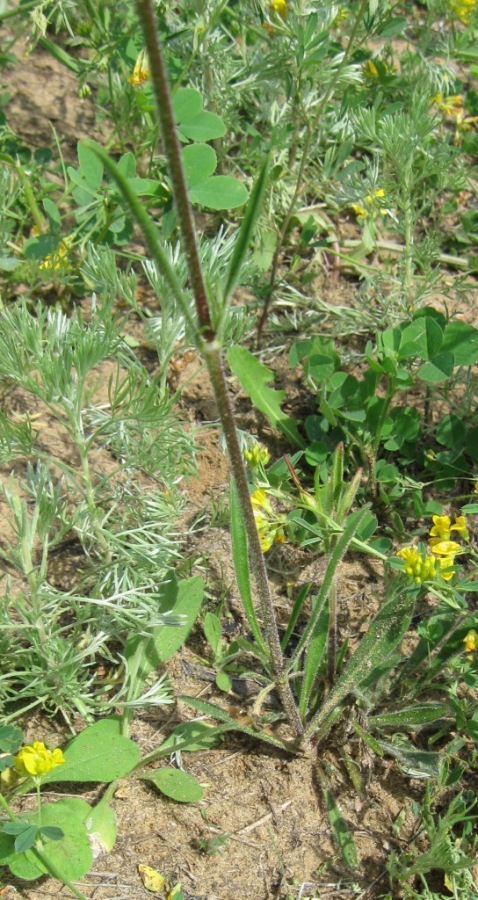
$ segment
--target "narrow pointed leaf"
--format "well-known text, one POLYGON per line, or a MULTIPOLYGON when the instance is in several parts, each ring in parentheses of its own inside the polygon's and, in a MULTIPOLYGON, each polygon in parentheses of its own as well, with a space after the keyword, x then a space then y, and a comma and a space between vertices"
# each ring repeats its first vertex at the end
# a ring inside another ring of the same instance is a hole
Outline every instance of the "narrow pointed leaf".
POLYGON ((362 639, 357 649, 347 663, 341 676, 307 729, 307 735, 312 735, 325 721, 335 708, 365 680, 370 680, 373 670, 382 665, 385 659, 391 655, 403 637, 410 623, 415 601, 413 596, 406 593, 393 598, 383 605, 371 623, 367 632, 362 639))
POLYGON ((249 564, 247 533, 238 495, 234 481, 231 477, 230 494, 230 517, 232 552, 236 579, 244 610, 249 626, 256 642, 265 658, 268 659, 268 650, 257 620, 251 586, 251 576, 249 564))
POLYGON ((249 248, 252 238, 256 221, 260 213, 267 180, 269 165, 269 156, 267 156, 252 190, 242 221, 240 228, 236 236, 233 254, 226 275, 223 293, 223 299, 225 303, 236 287, 240 274, 241 268, 249 248))

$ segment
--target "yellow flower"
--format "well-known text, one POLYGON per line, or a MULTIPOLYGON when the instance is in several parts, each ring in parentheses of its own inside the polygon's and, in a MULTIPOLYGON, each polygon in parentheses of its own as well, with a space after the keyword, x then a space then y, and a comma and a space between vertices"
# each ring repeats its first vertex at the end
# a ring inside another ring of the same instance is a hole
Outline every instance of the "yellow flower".
POLYGON ((381 206, 376 202, 385 197, 385 192, 383 188, 377 188, 370 194, 366 195, 364 201, 364 205, 352 203, 351 202, 350 207, 359 219, 366 218, 370 212, 376 212, 378 209, 382 215, 392 215, 390 210, 381 206))
POLYGON ((364 208, 364 207, 359 204, 351 203, 350 207, 357 217, 358 218, 366 218, 367 214, 367 212, 364 208))
POLYGON ((451 567, 454 566, 455 558, 456 554, 462 550, 461 546, 457 542, 448 540, 435 542, 431 548, 433 554, 438 557, 438 561, 443 579, 446 581, 450 581, 453 577, 455 571, 450 571, 451 567))
POLYGON ((455 523, 451 527, 450 531, 455 531, 459 533, 466 542, 469 538, 469 534, 466 522, 465 516, 461 515, 456 518, 455 523))
POLYGON ((273 510, 265 490, 261 488, 255 491, 251 496, 251 503, 253 507, 254 517, 260 540, 261 548, 264 554, 270 549, 273 543, 284 543, 286 539, 284 528, 285 517, 276 515, 273 510))
POLYGON ((286 0, 271 0, 269 7, 270 10, 280 15, 284 20, 287 16, 288 9, 286 0))
POLYGON ((30 745, 24 746, 18 753, 15 758, 15 769, 20 774, 35 777, 40 776, 65 763, 65 761, 62 751, 58 748, 52 751, 48 750, 43 742, 37 741, 30 745))
POLYGON ((39 264, 39 270, 52 271, 50 272, 57 271, 63 268, 68 268, 64 259, 68 251, 67 244, 63 241, 61 241, 57 249, 54 253, 50 254, 39 264))
POLYGON ((146 51, 143 49, 138 56, 132 73, 128 80, 131 85, 138 87, 148 80, 150 76, 149 65, 146 51))
POLYGON ((250 496, 252 507, 253 505, 254 514, 262 509, 273 516, 273 511, 265 489, 259 488, 250 496))
POLYGON ((395 65, 381 60, 374 61, 373 59, 369 59, 363 66, 363 71, 365 78, 372 82, 377 81, 381 78, 393 76, 397 70, 395 65))
POLYGON ((363 71, 365 76, 371 79, 378 79, 379 75, 378 69, 376 65, 372 59, 369 59, 363 67, 363 71))
POLYGON ((433 525, 429 532, 430 536, 436 538, 435 544, 443 540, 449 540, 451 533, 451 520, 449 516, 443 516, 435 515, 432 517, 433 525))
POLYGON ((449 6, 450 10, 464 25, 468 25, 475 5, 476 0, 449 0, 449 6))
POLYGON ((477 634, 475 630, 470 630, 467 634, 463 640, 465 647, 466 653, 471 653, 475 651, 478 647, 478 638, 477 634))
POLYGON ((244 449, 244 457, 252 468, 256 468, 261 465, 266 466, 270 459, 270 455, 268 449, 259 444, 255 444, 249 449, 244 449))
POLYGON ((460 533, 464 540, 468 540, 469 535, 465 516, 461 515, 456 518, 454 524, 451 524, 451 519, 448 515, 442 516, 436 515, 432 517, 433 525, 429 532, 430 537, 428 542, 433 551, 434 546, 443 542, 449 542, 452 531, 460 533))
POLYGON ((404 570, 406 574, 414 580, 416 584, 420 584, 424 581, 432 579, 436 576, 436 563, 434 557, 429 554, 423 556, 416 548, 406 547, 398 551, 397 556, 404 560, 404 570))
POLYGON ((474 493, 478 495, 478 481, 476 481, 474 487, 474 493))

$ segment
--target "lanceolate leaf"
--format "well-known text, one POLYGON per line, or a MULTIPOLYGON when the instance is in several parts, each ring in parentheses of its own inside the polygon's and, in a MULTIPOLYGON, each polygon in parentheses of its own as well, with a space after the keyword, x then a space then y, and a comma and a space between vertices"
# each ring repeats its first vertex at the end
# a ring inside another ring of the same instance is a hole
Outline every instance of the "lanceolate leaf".
POLYGON ((272 425, 284 433, 293 444, 305 449, 305 444, 299 433, 296 422, 282 411, 281 404, 286 396, 285 391, 273 389, 267 386, 274 379, 274 373, 247 350, 236 345, 230 348, 227 354, 228 362, 232 370, 239 380, 244 390, 251 399, 255 407, 261 412, 266 415, 272 425))
POLYGON ((247 534, 237 491, 233 480, 231 478, 230 499, 231 533, 232 550, 235 574, 238 587, 248 624, 257 643, 263 652, 265 660, 268 656, 267 647, 257 620, 251 586, 251 577, 248 554, 247 534))
POLYGON ((261 209, 264 192, 266 186, 269 163, 269 157, 267 157, 263 165, 250 196, 239 231, 236 235, 234 249, 226 276, 223 297, 225 303, 234 290, 239 278, 242 264, 247 253, 256 221, 261 209))
POLYGON ((414 606, 415 598, 407 593, 403 593, 384 604, 377 614, 352 657, 348 661, 341 676, 307 729, 307 736, 312 736, 324 723, 336 707, 364 681, 369 680, 375 668, 383 670, 383 663, 394 651, 409 626, 414 606))
POLYGON ((377 715, 369 717, 369 723, 379 728, 390 726, 391 727, 400 728, 406 727, 415 728, 437 720, 448 715, 449 711, 448 707, 444 703, 426 702, 422 702, 399 710, 387 712, 377 715))

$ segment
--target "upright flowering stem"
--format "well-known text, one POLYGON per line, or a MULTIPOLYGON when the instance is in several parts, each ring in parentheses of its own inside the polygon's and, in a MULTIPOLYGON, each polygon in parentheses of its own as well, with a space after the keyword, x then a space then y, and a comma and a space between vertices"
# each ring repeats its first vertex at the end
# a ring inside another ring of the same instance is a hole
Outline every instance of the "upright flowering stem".
POLYGON ((265 635, 269 650, 272 675, 285 712, 297 738, 303 734, 303 728, 285 669, 269 582, 249 494, 246 471, 241 451, 223 368, 221 349, 213 325, 199 256, 193 217, 188 197, 179 142, 177 137, 168 78, 158 37, 158 28, 152 0, 137 0, 137 9, 143 30, 162 133, 164 149, 167 159, 182 239, 186 254, 189 274, 195 300, 198 326, 197 345, 204 357, 213 389, 226 442, 232 472, 240 499, 248 536, 248 543, 252 569, 254 574, 265 635))
POLYGON ((137 8, 142 27, 150 65, 151 78, 154 90, 158 117, 160 122, 165 154, 168 162, 169 173, 173 187, 174 199, 184 247, 187 257, 188 269, 196 305, 197 315, 201 334, 205 341, 214 340, 215 335, 210 315, 205 284, 199 257, 194 221, 188 196, 182 161, 181 150, 175 124, 168 78, 158 37, 158 24, 152 0, 137 0, 137 8))

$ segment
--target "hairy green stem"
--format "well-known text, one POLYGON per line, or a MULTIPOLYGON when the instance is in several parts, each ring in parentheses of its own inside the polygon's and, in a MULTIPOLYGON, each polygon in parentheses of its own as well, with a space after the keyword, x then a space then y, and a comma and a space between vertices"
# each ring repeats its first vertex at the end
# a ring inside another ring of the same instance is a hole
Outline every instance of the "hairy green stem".
POLYGON ((175 124, 168 78, 158 37, 158 29, 152 0, 137 0, 138 13, 142 26, 149 59, 151 75, 162 132, 164 148, 168 163, 175 203, 195 301, 198 326, 196 330, 198 345, 204 356, 216 401, 229 455, 231 467, 241 504, 247 531, 249 551, 251 560, 275 684, 289 722, 297 737, 302 736, 303 728, 285 668, 266 568, 249 494, 246 471, 241 451, 224 373, 220 346, 217 340, 210 313, 207 294, 198 251, 195 228, 182 162, 181 151, 175 124))
POLYGON ((158 37, 158 25, 152 0, 137 0, 137 8, 142 27, 150 65, 151 75, 163 140, 164 148, 173 189, 174 198, 194 296, 201 335, 205 341, 213 340, 215 335, 210 315, 207 294, 200 261, 192 212, 188 197, 180 144, 177 134, 167 73, 158 37))
POLYGON ((303 729, 284 666, 284 661, 266 567, 249 493, 247 477, 223 370, 220 349, 216 342, 204 346, 204 355, 214 393, 227 446, 232 472, 240 500, 248 537, 248 545, 252 569, 255 579, 265 635, 270 654, 272 672, 280 698, 289 721, 297 736, 301 736, 303 729))

